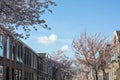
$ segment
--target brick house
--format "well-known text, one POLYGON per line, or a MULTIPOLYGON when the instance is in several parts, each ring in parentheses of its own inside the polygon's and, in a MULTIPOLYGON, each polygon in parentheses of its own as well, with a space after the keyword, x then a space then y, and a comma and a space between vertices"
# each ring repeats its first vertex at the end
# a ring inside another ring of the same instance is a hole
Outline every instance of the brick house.
POLYGON ((0 52, 0 80, 37 80, 37 63, 36 65, 37 61, 37 55, 34 51, 21 41, 17 39, 13 38, 15 37, 10 34, 12 33, 7 32, 6 29, 5 29, 1 27, 0 30, 0 47, 1 45, 0 52))
POLYGON ((61 68, 58 68, 57 68, 60 65, 59 63, 52 60, 47 57, 46 54, 41 53, 41 54, 36 53, 36 52, 20 40, 13 36, 12 33, 8 32, 5 28, 0 26, 0 80, 65 80, 65 79, 63 78, 65 71, 61 70, 61 68), (59 69, 57 70, 59 71, 54 73, 53 73, 56 68, 59 69), (52 65, 52 63, 57 63, 57 65, 52 65), (58 74, 59 75, 55 75, 53 74, 56 74, 58 74), (53 76, 56 78, 56 79, 53 78, 53 76), (58 73, 59 72, 60 73, 59 74, 58 73))
MULTIPOLYGON (((109 80, 120 80, 120 31, 115 31, 113 37, 113 43, 115 47, 110 57, 106 57, 106 65, 104 66, 106 75, 106 79, 109 80)), ((103 80, 104 73, 103 75, 103 73, 100 69, 98 72, 98 78, 99 80, 103 80)), ((92 69, 91 70, 88 76, 89 76, 89 80, 93 80, 94 79, 92 75, 94 72, 92 69)))
POLYGON ((64 73, 67 73, 63 70, 62 66, 63 68, 63 65, 53 60, 52 60, 49 58, 48 57, 46 53, 39 53, 38 56, 39 54, 38 60, 39 58, 38 63, 39 63, 38 66, 38 71, 39 75, 37 76, 39 76, 39 80, 67 80, 65 78, 66 74, 64 73))
POLYGON ((108 59, 106 67, 106 72, 108 75, 108 79, 111 80, 120 80, 120 31, 115 31, 113 37, 113 43, 115 44, 115 48, 111 57, 108 59))

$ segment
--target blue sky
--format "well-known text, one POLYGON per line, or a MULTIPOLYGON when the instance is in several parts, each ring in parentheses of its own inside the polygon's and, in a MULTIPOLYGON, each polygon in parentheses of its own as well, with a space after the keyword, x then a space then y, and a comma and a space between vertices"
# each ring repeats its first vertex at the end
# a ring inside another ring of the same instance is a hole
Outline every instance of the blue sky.
POLYGON ((88 33, 93 34, 97 32, 101 32, 103 33, 110 38, 112 38, 113 34, 114 31, 120 29, 120 0, 57 0, 55 1, 57 5, 56 7, 51 7, 51 8, 53 11, 53 13, 49 13, 47 10, 46 13, 41 17, 44 18, 47 22, 47 24, 53 29, 51 30, 46 30, 42 28, 40 28, 36 33, 35 31, 31 32, 31 34, 30 38, 24 41, 27 45, 31 47, 35 51, 39 53, 43 53, 43 52, 52 54, 53 52, 58 50, 60 49, 65 50, 66 54, 70 56, 74 55, 73 54, 71 43, 72 43, 72 39, 75 38, 79 37, 80 34, 85 31, 88 33))

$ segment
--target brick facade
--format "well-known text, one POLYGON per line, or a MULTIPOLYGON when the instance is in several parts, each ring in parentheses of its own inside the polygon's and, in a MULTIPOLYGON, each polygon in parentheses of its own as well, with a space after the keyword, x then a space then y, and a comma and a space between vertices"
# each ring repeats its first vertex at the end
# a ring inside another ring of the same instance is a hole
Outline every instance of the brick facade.
MULTIPOLYGON (((0 28, 0 80, 65 80, 65 79, 60 76, 63 75, 64 71, 61 71, 61 69, 59 69, 59 75, 54 76, 54 73, 53 73, 55 69, 53 68, 57 67, 56 65, 52 66, 50 62, 55 62, 53 61, 45 56, 46 55, 40 54, 40 55, 38 54, 28 46, 20 40, 16 38, 9 32, 7 32, 7 30, 1 27, 0 28), (57 77, 56 78, 56 79, 53 78, 53 76, 57 77)), ((59 64, 58 62, 57 64, 59 64)))

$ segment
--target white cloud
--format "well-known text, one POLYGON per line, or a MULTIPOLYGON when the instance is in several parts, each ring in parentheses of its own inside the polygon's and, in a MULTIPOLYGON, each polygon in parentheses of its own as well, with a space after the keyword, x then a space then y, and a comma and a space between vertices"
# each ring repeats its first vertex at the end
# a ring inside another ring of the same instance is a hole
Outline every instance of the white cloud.
POLYGON ((49 37, 49 41, 50 39, 53 43, 54 42, 57 40, 57 36, 55 34, 51 34, 49 37))
POLYGON ((38 43, 47 45, 53 43, 57 40, 57 35, 53 34, 51 34, 51 35, 47 37, 48 36, 42 36, 37 38, 38 42, 38 43))
POLYGON ((65 45, 61 47, 61 51, 65 52, 69 51, 69 49, 68 45, 65 45))

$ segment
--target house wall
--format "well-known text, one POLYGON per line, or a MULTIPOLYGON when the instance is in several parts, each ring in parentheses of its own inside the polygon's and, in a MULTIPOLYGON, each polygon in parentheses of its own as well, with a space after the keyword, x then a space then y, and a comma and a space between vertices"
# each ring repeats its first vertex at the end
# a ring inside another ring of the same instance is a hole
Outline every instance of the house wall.
POLYGON ((36 75, 37 77, 37 55, 27 46, 20 41, 16 39, 14 39, 11 35, 7 34, 4 30, 0 30, 0 45, 2 45, 2 47, 0 49, 0 65, 2 68, 3 72, 1 78, 0 76, 0 80, 37 80, 36 75))
POLYGON ((66 80, 62 77, 64 76, 64 71, 61 70, 61 68, 58 68, 57 72, 55 74, 58 74, 55 77, 56 79, 53 78, 54 75, 53 71, 54 73, 54 67, 59 67, 60 64, 57 62, 50 59, 45 55, 40 55, 31 49, 31 48, 21 41, 13 36, 10 32, 7 32, 7 30, 1 27, 0 28, 0 80, 66 80), (58 65, 51 65, 54 64, 53 63, 58 65))
MULTIPOLYGON (((106 69, 108 69, 107 74, 108 74, 108 77, 107 76, 108 80, 120 80, 120 74, 119 73, 120 73, 120 65, 119 65, 119 58, 118 57, 120 55, 120 31, 116 31, 114 32, 114 36, 113 36, 113 43, 115 45, 115 47, 112 54, 112 56, 110 57, 109 65, 108 62, 107 63, 108 65, 106 65, 106 69)), ((106 61, 107 61, 107 60, 106 61)))

